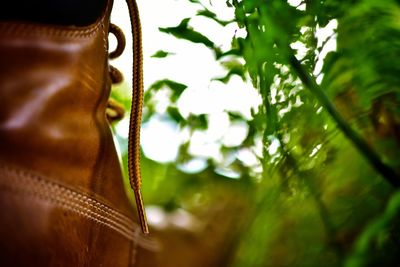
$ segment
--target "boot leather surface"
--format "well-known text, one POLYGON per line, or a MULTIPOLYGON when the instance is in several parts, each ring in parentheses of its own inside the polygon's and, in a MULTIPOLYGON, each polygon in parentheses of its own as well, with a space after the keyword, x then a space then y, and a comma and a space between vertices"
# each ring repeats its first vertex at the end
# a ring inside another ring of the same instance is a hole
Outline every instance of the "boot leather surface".
POLYGON ((131 218, 136 218, 134 209, 126 197, 119 163, 105 112, 111 84, 108 61, 108 29, 112 3, 109 2, 104 12, 97 22, 87 27, 67 27, 18 22, 0 22, 0 209, 2 213, 0 220, 0 266, 154 266, 152 252, 155 248, 155 243, 140 234, 140 228, 131 218))

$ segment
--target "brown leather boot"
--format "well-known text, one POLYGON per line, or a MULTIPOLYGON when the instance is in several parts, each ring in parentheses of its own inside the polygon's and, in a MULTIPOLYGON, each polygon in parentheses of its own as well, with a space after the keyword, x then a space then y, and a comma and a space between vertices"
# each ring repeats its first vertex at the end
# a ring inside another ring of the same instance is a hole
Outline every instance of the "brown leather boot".
MULTIPOLYGON (((140 226, 132 220, 136 217, 124 191, 122 176, 109 125, 105 114, 111 85, 110 68, 108 64, 108 44, 109 20, 112 4, 110 0, 101 16, 95 23, 84 27, 62 26, 17 22, 0 22, 0 209, 2 213, 0 220, 0 266, 155 266, 151 261, 151 251, 156 250, 156 244, 141 233, 140 226)), ((140 124, 140 103, 141 93, 136 92, 133 107, 132 118, 139 117, 132 129, 138 129, 140 124)), ((138 136, 130 144, 134 151, 132 172, 138 172, 138 136)), ((137 15, 134 4, 130 3, 130 14, 137 15)), ((135 177, 132 181, 138 192, 139 183, 135 177)), ((136 77, 141 70, 136 67, 136 77)), ((141 87, 141 80, 135 82, 141 87)))

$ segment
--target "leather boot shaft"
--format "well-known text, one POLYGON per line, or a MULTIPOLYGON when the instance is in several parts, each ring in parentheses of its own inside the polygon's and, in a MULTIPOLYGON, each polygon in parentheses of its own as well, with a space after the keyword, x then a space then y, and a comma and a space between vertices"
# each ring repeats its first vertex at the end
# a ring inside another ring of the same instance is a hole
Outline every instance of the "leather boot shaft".
POLYGON ((70 27, 17 22, 0 22, 0 136, 0 208, 7 213, 0 221, 1 259, 18 262, 22 267, 34 258, 39 266, 127 266, 136 261, 138 247, 153 247, 139 233, 139 228, 131 219, 135 213, 125 194, 120 166, 114 146, 112 135, 105 113, 111 85, 108 61, 108 40, 109 20, 112 4, 110 0, 101 17, 93 24, 86 27, 70 27))
MULTIPOLYGON (((105 110, 110 91, 110 80, 108 70, 108 54, 107 43, 110 7, 109 6, 99 21, 92 25, 84 28, 62 27, 17 23, 0 23, 0 98, 3 103, 0 108, 0 159, 10 164, 16 164, 52 177, 56 177, 62 181, 108 196, 110 190, 104 190, 108 180, 115 185, 116 181, 120 181, 120 172, 108 123, 105 116, 105 110)), ((118 198, 124 192, 117 192, 114 197, 118 198)))

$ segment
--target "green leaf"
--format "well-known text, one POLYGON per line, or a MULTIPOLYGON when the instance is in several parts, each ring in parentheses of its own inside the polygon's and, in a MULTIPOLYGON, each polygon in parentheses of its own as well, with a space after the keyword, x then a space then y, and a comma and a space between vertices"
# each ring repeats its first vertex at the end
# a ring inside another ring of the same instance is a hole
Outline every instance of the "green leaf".
POLYGON ((197 43, 205 45, 205 46, 214 50, 215 49, 215 45, 212 41, 202 34, 194 30, 193 29, 193 28, 188 25, 190 18, 185 18, 187 19, 183 19, 179 25, 175 27, 159 28, 160 31, 174 36, 179 39, 183 39, 194 43, 197 43))
POLYGON ((208 127, 208 122, 207 115, 204 114, 196 115, 191 114, 188 118, 187 120, 187 124, 193 129, 202 130, 206 130, 208 127))
POLYGON ((160 50, 158 51, 150 57, 155 58, 164 58, 170 55, 174 55, 175 53, 168 52, 163 50, 160 50))
POLYGON ((152 84, 149 88, 151 90, 157 91, 161 89, 166 87, 172 90, 172 92, 171 101, 174 102, 176 101, 187 87, 187 85, 180 83, 168 79, 165 79, 157 81, 156 82, 152 84))
POLYGON ((245 69, 243 65, 240 61, 234 59, 228 61, 222 62, 222 64, 228 71, 228 73, 223 77, 218 78, 214 78, 213 80, 217 80, 222 82, 226 84, 227 83, 228 83, 232 75, 237 75, 243 79, 241 80, 245 80, 245 69))
POLYGON ((168 115, 177 123, 179 124, 180 123, 185 121, 185 120, 182 116, 178 109, 175 107, 168 107, 167 110, 168 115))
POLYGON ((217 15, 213 12, 207 9, 202 10, 198 11, 197 15, 199 16, 203 16, 213 20, 222 26, 225 26, 233 22, 231 21, 227 21, 218 19, 217 15))
POLYGON ((150 89, 156 90, 156 91, 164 87, 165 86, 175 91, 183 92, 187 87, 187 86, 181 83, 176 82, 168 79, 165 79, 157 81, 150 86, 150 89))

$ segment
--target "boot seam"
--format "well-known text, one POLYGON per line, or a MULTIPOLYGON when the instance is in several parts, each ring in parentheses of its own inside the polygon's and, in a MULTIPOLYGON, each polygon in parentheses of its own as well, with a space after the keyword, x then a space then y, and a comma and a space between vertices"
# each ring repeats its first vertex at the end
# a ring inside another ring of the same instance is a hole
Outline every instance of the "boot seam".
POLYGON ((0 190, 15 194, 24 194, 45 201, 49 202, 58 206, 69 210, 73 212, 96 222, 115 231, 129 240, 136 242, 142 248, 153 251, 157 251, 159 246, 155 240, 147 238, 142 235, 134 234, 141 230, 138 225, 121 213, 103 203, 84 194, 43 178, 43 177, 36 174, 30 173, 24 170, 18 170, 8 166, 0 165, 0 173, 6 174, 0 180, 0 190))
POLYGON ((99 32, 99 30, 105 23, 111 12, 112 2, 113 1, 109 0, 104 10, 97 21, 90 25, 86 26, 68 26, 56 25, 37 23, 33 23, 14 21, 10 21, 0 22, 0 35, 17 35, 23 37, 50 37, 71 38, 82 39, 89 38, 99 32))

